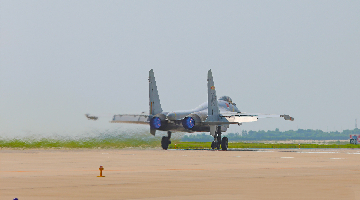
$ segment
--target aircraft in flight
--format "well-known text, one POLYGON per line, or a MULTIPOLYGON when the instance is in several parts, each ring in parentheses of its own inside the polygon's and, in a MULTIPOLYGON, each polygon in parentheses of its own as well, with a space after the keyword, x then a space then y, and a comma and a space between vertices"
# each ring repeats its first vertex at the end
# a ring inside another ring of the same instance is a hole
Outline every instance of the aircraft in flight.
POLYGON ((96 116, 90 116, 89 114, 85 114, 85 115, 88 119, 89 120, 93 120, 95 121, 99 118, 96 116))
POLYGON ((226 137, 221 138, 221 134, 226 131, 230 124, 235 124, 240 125, 245 122, 254 122, 261 118, 268 118, 281 117, 287 120, 293 121, 295 119, 287 115, 259 114, 244 113, 240 111, 229 96, 223 96, 217 99, 211 68, 208 72, 207 82, 208 92, 208 101, 191 110, 165 112, 162 110, 159 97, 154 74, 153 69, 149 70, 149 114, 124 114, 114 115, 111 123, 122 123, 145 124, 150 125, 150 133, 155 136, 156 131, 167 131, 167 137, 163 135, 161 142, 162 148, 166 150, 171 142, 170 140, 172 132, 186 132, 190 133, 197 132, 210 132, 210 135, 214 137, 214 140, 211 145, 211 149, 218 149, 227 150, 228 146, 228 138, 226 137))

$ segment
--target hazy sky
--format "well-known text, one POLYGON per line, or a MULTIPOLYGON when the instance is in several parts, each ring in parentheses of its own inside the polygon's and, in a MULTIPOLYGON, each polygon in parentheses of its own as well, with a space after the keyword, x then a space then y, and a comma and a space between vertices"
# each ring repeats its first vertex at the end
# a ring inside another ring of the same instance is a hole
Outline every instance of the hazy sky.
MULTIPOLYGON (((360 120, 360 1, 198 1, 14 1, 1 0, 0 8, 0 135, 37 134, 76 134, 95 129, 103 130, 129 126, 108 123, 114 114, 148 112, 148 70, 154 69, 163 111, 168 111, 194 108, 207 100, 207 70, 212 69, 218 96, 229 95, 242 111, 275 114, 288 114, 296 118, 293 122, 277 119, 266 119, 233 127, 229 131, 250 130, 320 129, 325 131, 353 129, 356 117, 360 120), (84 117, 85 112, 101 117, 99 121, 89 121, 84 117)), ((146 126, 132 124, 131 128, 141 128, 148 130, 146 126)))

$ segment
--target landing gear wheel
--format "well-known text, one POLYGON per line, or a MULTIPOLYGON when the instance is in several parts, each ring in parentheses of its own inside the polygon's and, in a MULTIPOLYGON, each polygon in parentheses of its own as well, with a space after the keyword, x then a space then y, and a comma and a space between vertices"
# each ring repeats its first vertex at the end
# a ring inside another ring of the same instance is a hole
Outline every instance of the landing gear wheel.
POLYGON ((217 126, 219 127, 216 127, 216 131, 214 135, 212 136, 214 136, 214 140, 211 145, 211 147, 214 151, 215 147, 217 150, 220 150, 221 142, 222 144, 221 139, 221 126, 217 126))
POLYGON ((222 143, 221 146, 222 150, 226 151, 228 148, 228 138, 227 137, 223 137, 222 139, 222 143))
POLYGON ((212 150, 215 150, 213 149, 217 148, 217 142, 213 141, 211 145, 212 150))
POLYGON ((170 143, 171 145, 171 142, 168 137, 164 136, 163 136, 161 141, 161 145, 164 150, 167 150, 169 145, 170 143))
POLYGON ((221 133, 219 133, 217 139, 217 149, 220 150, 220 145, 222 144, 221 141, 221 133))

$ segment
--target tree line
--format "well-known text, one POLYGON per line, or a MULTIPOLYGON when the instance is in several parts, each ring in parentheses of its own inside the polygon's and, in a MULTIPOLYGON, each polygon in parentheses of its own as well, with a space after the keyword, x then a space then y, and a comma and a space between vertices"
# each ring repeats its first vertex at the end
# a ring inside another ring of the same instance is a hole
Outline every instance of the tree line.
MULTIPOLYGON (((280 132, 278 128, 272 131, 270 130, 266 131, 262 130, 258 131, 251 131, 253 130, 247 131, 245 130, 240 133, 232 133, 222 134, 227 137, 230 141, 254 141, 275 140, 345 140, 350 139, 349 135, 356 134, 360 134, 360 129, 356 128, 352 130, 344 130, 341 132, 336 131, 330 132, 325 132, 321 130, 304 129, 281 131, 280 132)), ((196 142, 209 142, 213 141, 213 137, 207 133, 198 134, 186 135, 180 141, 189 142, 193 141, 196 142)))

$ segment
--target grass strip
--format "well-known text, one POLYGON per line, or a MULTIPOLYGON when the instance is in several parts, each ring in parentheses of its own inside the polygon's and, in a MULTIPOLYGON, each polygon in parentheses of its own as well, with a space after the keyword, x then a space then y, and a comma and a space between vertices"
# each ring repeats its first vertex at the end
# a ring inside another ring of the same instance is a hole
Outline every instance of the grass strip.
MULTIPOLYGON (((299 148, 299 144, 283 144, 279 143, 275 144, 255 143, 254 143, 233 142, 228 144, 228 148, 299 148)), ((173 142, 171 143, 173 144, 169 145, 169 149, 175 149, 175 145, 176 143, 176 149, 210 149, 211 147, 211 142, 179 142, 175 143, 173 142)), ((339 144, 341 145, 335 144, 300 144, 300 148, 360 148, 360 145, 348 144, 339 144)))
POLYGON ((63 140, 43 138, 38 140, 33 140, 25 139, 27 140, 20 139, 4 140, 0 140, 0 148, 22 148, 24 149, 41 148, 86 148, 90 149, 97 148, 113 148, 117 149, 132 147, 149 148, 160 147, 160 141, 156 140, 150 140, 146 141, 139 139, 130 139, 132 138, 124 139, 118 139, 114 138, 104 139, 77 139, 79 140, 71 139, 63 140))
MULTIPOLYGON (((25 139, 0 140, 0 148, 20 148, 24 149, 41 148, 71 148, 69 149, 86 148, 90 149, 99 148, 105 149, 109 148, 114 149, 119 149, 132 147, 145 148, 152 148, 161 147, 160 142, 158 139, 145 140, 133 138, 109 138, 101 139, 97 138, 79 139, 55 139, 43 138, 37 140, 25 139)), ((228 148, 274 148, 278 149, 285 148, 299 148, 299 144, 286 144, 278 143, 274 144, 256 143, 230 142, 228 148)), ((178 140, 173 140, 171 145, 169 145, 169 149, 175 149, 175 143, 176 145, 176 149, 211 149, 211 142, 181 142, 178 140)), ((348 144, 300 144, 300 148, 360 148, 360 145, 348 144)))

